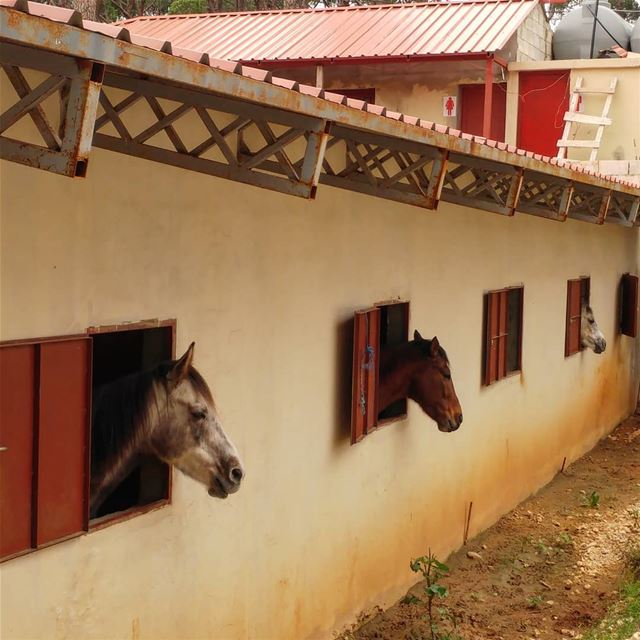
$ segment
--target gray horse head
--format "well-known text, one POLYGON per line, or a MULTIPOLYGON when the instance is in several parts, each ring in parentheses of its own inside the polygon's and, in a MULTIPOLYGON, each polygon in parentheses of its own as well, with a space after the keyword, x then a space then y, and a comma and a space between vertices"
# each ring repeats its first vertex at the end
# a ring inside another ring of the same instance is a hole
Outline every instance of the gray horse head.
POLYGON ((582 347, 591 349, 597 354, 603 353, 606 348, 606 341, 594 317, 592 308, 587 304, 583 304, 581 310, 581 343, 582 347))

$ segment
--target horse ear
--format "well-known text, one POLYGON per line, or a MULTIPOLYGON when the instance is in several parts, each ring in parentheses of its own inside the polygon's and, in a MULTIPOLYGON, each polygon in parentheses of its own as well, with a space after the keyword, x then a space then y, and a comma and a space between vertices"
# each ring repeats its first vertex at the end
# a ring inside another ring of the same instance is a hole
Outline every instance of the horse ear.
POLYGON ((418 330, 414 330, 414 340, 423 340, 423 338, 419 332, 418 330))
POLYGON ((192 342, 186 351, 178 361, 174 365, 168 374, 167 377, 172 384, 176 385, 187 376, 192 362, 195 342, 192 342))
POLYGON ((437 356, 439 352, 439 348, 440 348, 439 342, 436 336, 434 336, 430 344, 430 355, 433 357, 437 356))

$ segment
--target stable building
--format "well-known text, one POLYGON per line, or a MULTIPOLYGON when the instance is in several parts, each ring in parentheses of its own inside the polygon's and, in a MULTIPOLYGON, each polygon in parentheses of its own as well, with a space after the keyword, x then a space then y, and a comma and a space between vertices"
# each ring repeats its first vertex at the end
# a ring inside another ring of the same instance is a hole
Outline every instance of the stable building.
POLYGON ((2 636, 8 638, 328 638, 370 607, 391 604, 414 582, 408 561, 430 548, 442 558, 507 512, 593 446, 635 408, 639 380, 636 332, 640 186, 625 178, 608 176, 572 160, 555 158, 299 82, 117 26, 87 22, 76 12, 19 0, 0 1, 1 296, 0 301, 0 489, 2 636), (227 432, 242 455, 246 474, 241 490, 224 501, 212 499, 201 485, 152 461, 138 467, 102 515, 88 515, 90 412, 95 384, 182 353, 195 340, 195 366, 210 384, 227 432), (455 433, 444 433, 411 401, 388 417, 376 414, 376 347, 412 335, 416 329, 445 348, 465 420, 455 433), (608 345, 600 355, 581 347, 579 305, 588 298, 608 345))

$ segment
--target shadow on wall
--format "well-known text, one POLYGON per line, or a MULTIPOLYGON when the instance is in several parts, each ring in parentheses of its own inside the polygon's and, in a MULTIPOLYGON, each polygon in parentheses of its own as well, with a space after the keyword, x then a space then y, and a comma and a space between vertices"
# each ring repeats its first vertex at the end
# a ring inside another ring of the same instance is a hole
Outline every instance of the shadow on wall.
POLYGON ((335 363, 336 369, 334 377, 335 382, 333 403, 334 409, 334 444, 337 449, 350 445, 351 437, 351 409, 352 377, 353 330, 353 315, 350 316, 338 322, 336 326, 335 355, 335 363))

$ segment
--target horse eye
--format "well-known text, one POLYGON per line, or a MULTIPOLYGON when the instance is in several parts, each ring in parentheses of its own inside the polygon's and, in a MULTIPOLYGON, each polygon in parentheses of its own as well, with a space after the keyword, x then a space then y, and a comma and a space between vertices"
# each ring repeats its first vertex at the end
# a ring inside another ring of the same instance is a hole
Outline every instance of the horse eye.
POLYGON ((446 379, 451 379, 451 373, 448 371, 446 371, 442 373, 446 379))
POLYGON ((204 420, 206 417, 206 411, 199 409, 192 409, 191 412, 192 417, 197 420, 204 420))
POLYGON ((588 320, 590 324, 594 324, 595 320, 594 319, 590 319, 588 320))

